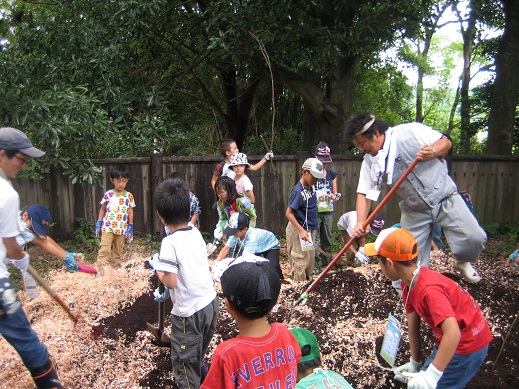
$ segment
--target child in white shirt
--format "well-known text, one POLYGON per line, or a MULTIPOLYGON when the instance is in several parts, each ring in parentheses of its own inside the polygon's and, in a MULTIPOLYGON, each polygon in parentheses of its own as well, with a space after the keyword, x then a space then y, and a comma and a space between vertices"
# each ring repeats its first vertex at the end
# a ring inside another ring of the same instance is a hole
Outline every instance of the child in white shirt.
MULTIPOLYGON (((245 173, 250 168, 250 164, 248 162, 246 153, 239 152, 232 155, 231 154, 229 168, 232 169, 235 174, 233 178, 235 182, 237 191, 239 193, 244 193, 250 199, 253 204, 255 203, 255 197, 253 191, 253 185, 250 179, 245 173)), ((228 174, 231 178, 233 177, 228 174)))

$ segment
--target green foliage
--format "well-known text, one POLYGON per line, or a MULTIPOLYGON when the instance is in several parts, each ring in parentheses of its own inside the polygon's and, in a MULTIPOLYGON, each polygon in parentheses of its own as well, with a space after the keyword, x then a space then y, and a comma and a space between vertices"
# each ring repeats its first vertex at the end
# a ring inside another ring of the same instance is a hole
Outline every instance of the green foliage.
POLYGON ((412 106, 410 102, 412 97, 413 91, 412 87, 407 84, 406 78, 401 71, 397 69, 397 65, 389 59, 385 61, 376 61, 367 67, 360 67, 356 73, 356 78, 354 94, 354 111, 367 110, 374 112, 382 119, 393 125, 408 121, 412 121, 414 115, 412 106))
MULTIPOLYGON (((265 133, 263 137, 267 146, 273 145, 274 154, 287 155, 293 154, 300 150, 301 145, 303 141, 303 134, 297 132, 297 130, 293 128, 276 128, 274 135, 274 139, 272 143, 271 134, 265 133)), ((261 155, 266 153, 266 149, 259 135, 255 136, 249 136, 247 139, 243 149, 244 152, 251 155, 261 155)))
POLYGON ((100 245, 100 240, 95 235, 95 222, 90 221, 82 218, 76 218, 76 227, 73 234, 74 240, 75 243, 83 245, 89 245, 96 248, 100 245))
POLYGON ((517 249, 517 245, 516 240, 519 235, 519 222, 508 224, 490 223, 486 223, 482 224, 482 227, 489 235, 500 238, 497 244, 490 247, 486 247, 486 250, 489 254, 498 256, 501 255, 507 256, 517 249))
POLYGON ((494 222, 495 223, 486 223, 482 224, 482 228, 490 235, 505 236, 507 240, 514 241, 519 234, 519 222, 514 223, 510 224, 502 224, 494 222))

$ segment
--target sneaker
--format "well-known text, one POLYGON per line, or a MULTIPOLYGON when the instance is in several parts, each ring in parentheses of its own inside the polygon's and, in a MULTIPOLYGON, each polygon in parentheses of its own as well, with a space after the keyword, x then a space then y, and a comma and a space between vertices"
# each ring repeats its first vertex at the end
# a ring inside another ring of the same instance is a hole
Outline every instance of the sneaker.
POLYGON ((455 267, 459 270, 461 274, 463 279, 467 282, 472 283, 478 283, 481 279, 481 278, 477 271, 472 267, 471 263, 467 262, 460 262, 456 261, 455 263, 455 267))

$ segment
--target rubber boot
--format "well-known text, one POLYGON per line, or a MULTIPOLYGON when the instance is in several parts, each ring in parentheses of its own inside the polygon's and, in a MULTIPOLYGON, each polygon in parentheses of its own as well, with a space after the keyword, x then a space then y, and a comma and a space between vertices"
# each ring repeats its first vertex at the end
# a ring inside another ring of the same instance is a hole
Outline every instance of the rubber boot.
POLYGON ((64 389, 60 381, 56 370, 50 358, 42 367, 35 369, 31 371, 31 375, 38 389, 64 389))

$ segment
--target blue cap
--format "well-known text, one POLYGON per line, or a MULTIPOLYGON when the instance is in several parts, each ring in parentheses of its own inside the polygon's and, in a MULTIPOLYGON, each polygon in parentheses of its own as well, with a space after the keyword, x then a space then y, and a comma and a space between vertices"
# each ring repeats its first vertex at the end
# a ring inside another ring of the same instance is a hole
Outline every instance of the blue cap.
POLYGON ((51 216, 48 209, 41 205, 34 205, 30 207, 26 211, 31 219, 32 228, 37 235, 47 237, 47 229, 51 220, 51 216))

